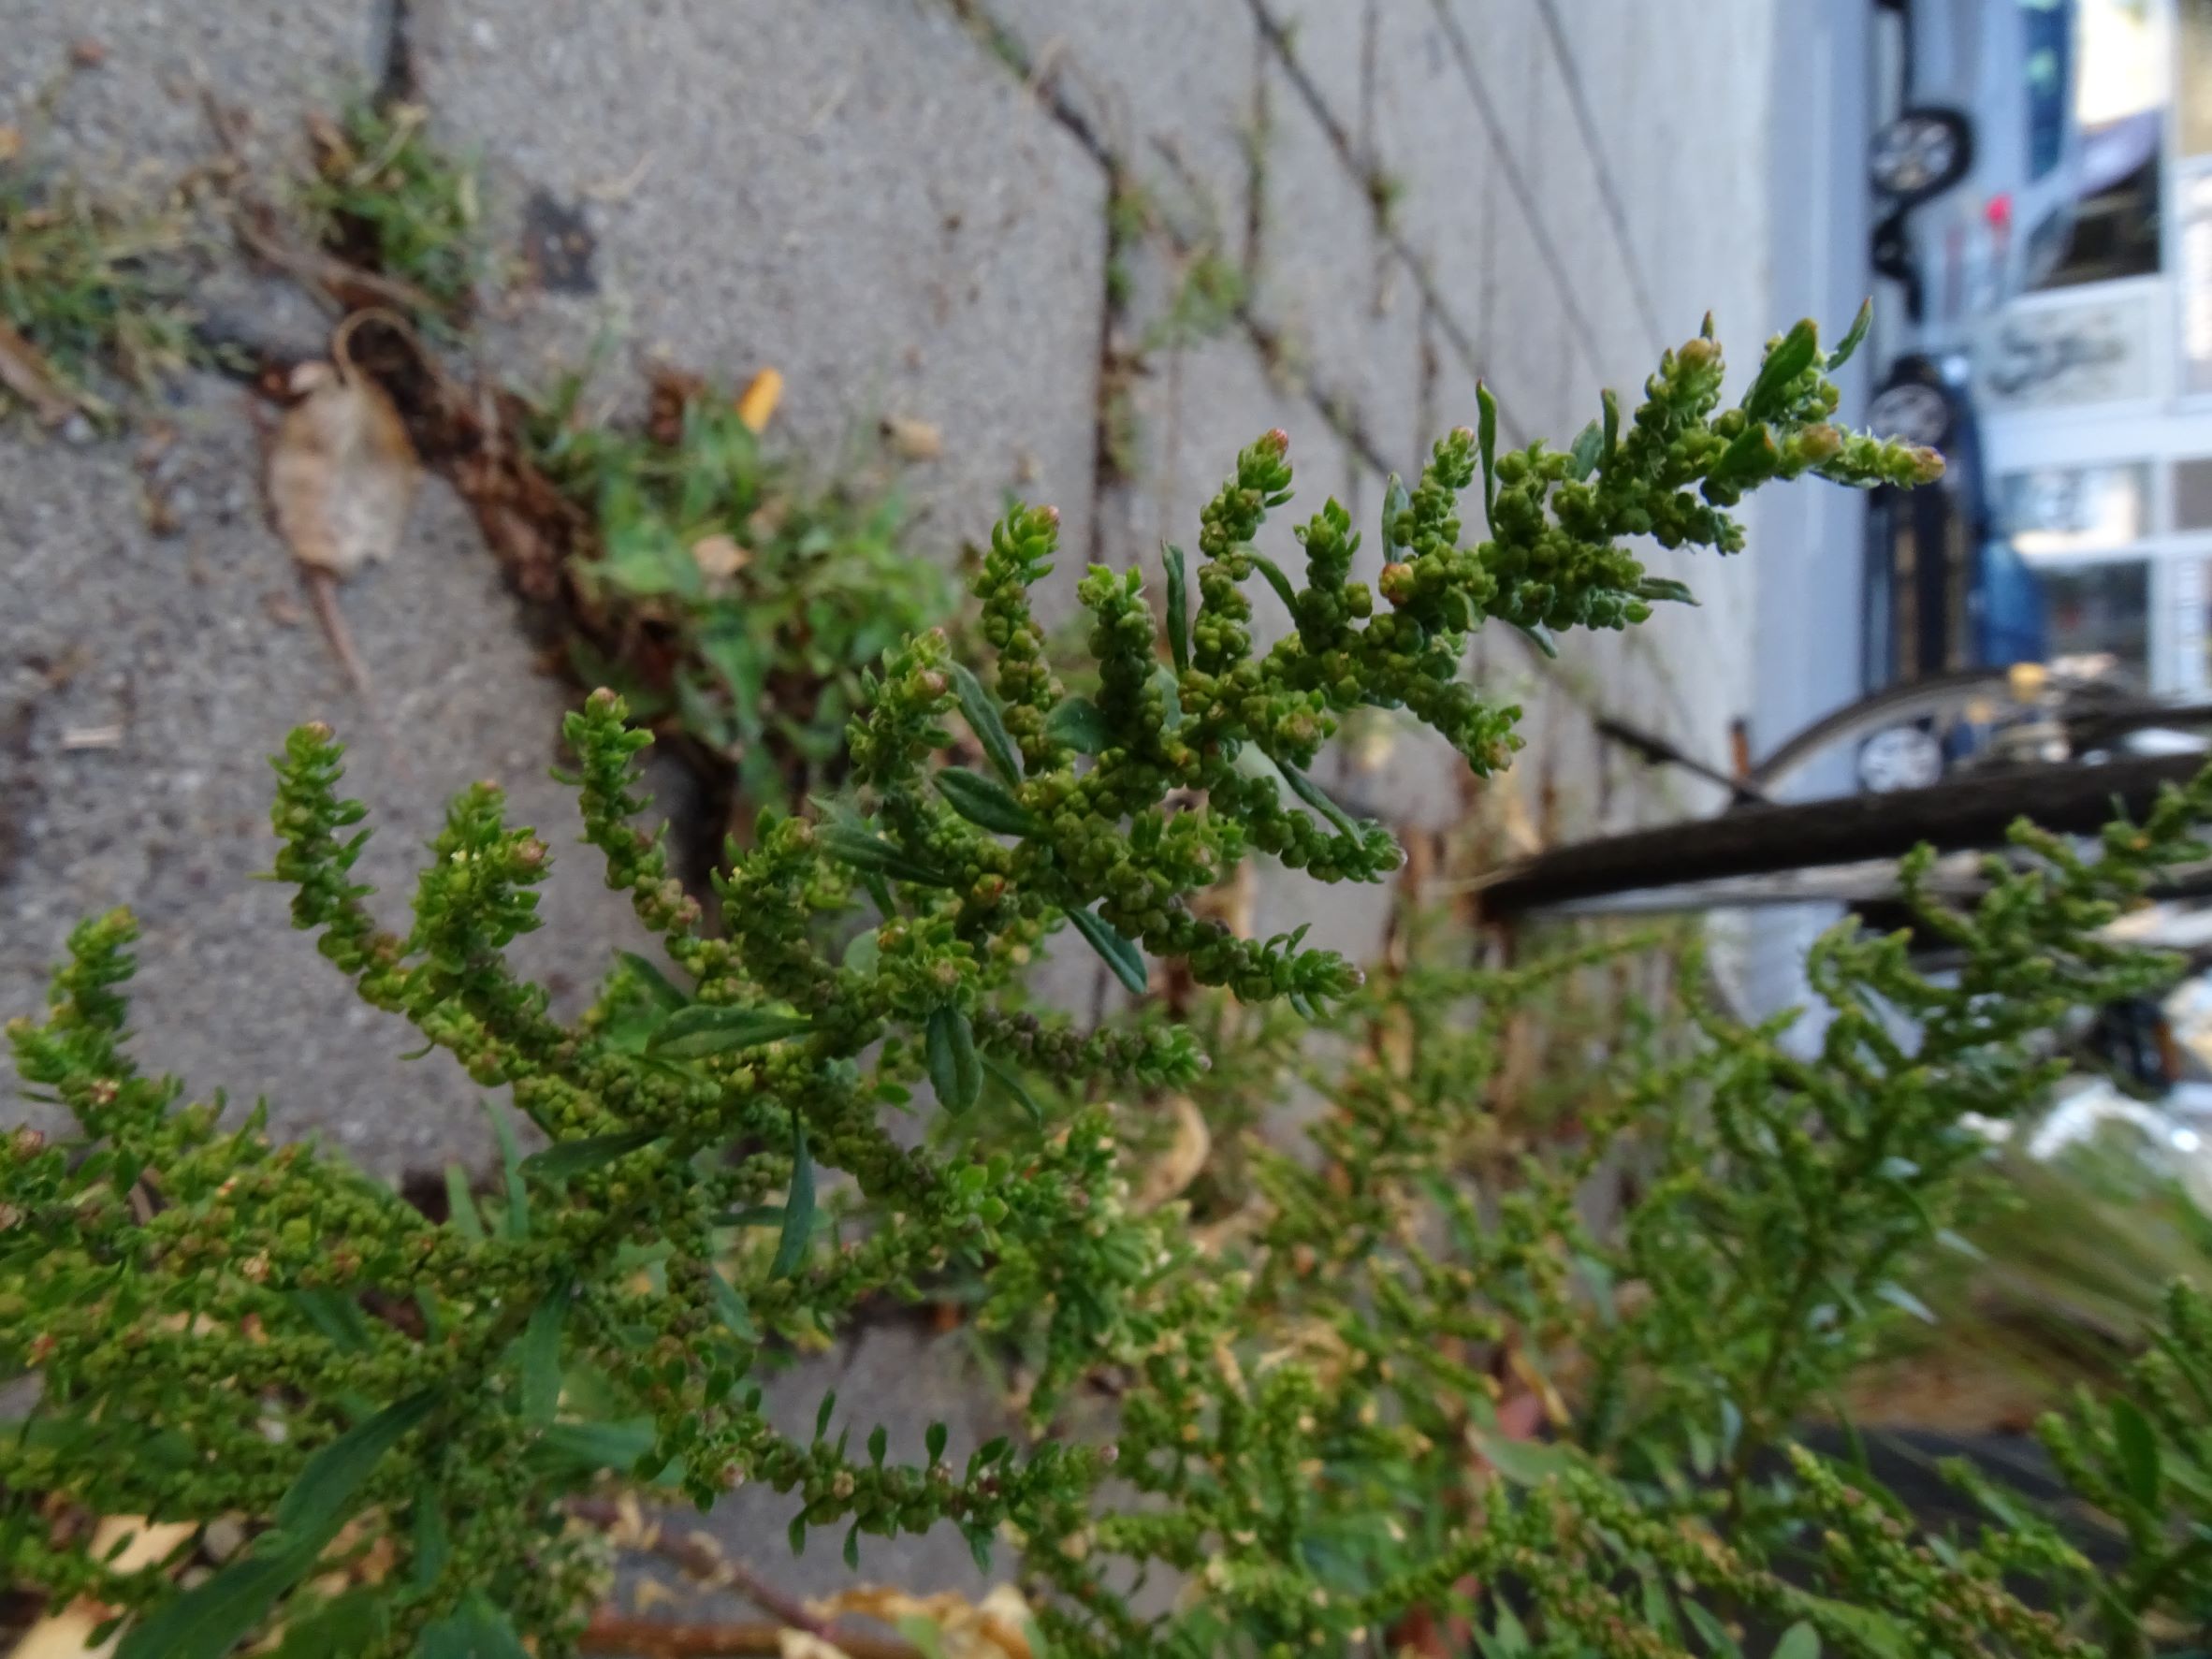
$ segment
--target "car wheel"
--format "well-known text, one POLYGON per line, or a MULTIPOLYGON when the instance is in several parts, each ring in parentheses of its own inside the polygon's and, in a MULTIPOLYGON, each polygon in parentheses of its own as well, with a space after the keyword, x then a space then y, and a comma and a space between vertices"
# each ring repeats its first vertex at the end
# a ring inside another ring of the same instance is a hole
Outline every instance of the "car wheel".
POLYGON ((1870 182, 1878 191, 1904 202, 1915 202, 1939 193, 1964 176, 1972 161, 1971 133, 1963 118, 1949 110, 1910 109, 1879 128, 1873 136, 1869 163, 1870 182))
POLYGON ((1942 388, 1920 380, 1900 380, 1882 389, 1870 403, 1867 415, 1868 428, 1877 435, 1940 450, 1951 435, 1953 417, 1950 400, 1942 388))
POLYGON ((1943 749, 1935 737, 1918 726, 1907 724, 1882 730, 1867 739, 1859 750, 1857 767, 1860 782, 1868 792, 1876 793, 1931 787, 1942 779, 1943 768, 1943 749))

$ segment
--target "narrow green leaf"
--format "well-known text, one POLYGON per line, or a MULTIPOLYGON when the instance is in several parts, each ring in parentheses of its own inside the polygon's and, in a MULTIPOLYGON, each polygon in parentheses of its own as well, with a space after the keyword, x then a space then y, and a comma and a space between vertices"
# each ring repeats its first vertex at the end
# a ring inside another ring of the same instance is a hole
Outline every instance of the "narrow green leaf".
POLYGON ((340 1594, 302 1616, 287 1608, 284 1638, 269 1659, 350 1659, 388 1636, 391 1592, 382 1585, 364 1584, 340 1594))
POLYGON ((1582 429, 1574 442, 1569 454, 1569 476, 1578 481, 1586 480, 1608 455, 1603 429, 1598 421, 1594 420, 1582 429))
POLYGON ((664 1131, 649 1128, 636 1128, 558 1142, 524 1160, 525 1171, 542 1179, 557 1183, 606 1165, 662 1139, 664 1131))
POLYGON ((528 1654, 506 1614, 496 1608, 481 1592, 472 1591, 452 1613, 423 1631, 418 1651, 419 1659, 528 1659, 528 1654))
POLYGON ((793 1557, 802 1556, 806 1548, 807 1529, 804 1514, 793 1517, 787 1529, 787 1540, 793 1557))
POLYGON ((1401 476, 1393 472, 1388 477, 1381 513, 1381 528, 1382 545, 1387 548, 1406 546, 1406 541, 1395 530, 1399 517, 1410 506, 1410 496, 1401 476))
POLYGON ((1180 682, 1175 673, 1163 665, 1156 668, 1151 677, 1151 683, 1159 689, 1163 703, 1163 723, 1166 730, 1172 732, 1181 726, 1185 719, 1180 701, 1180 682))
POLYGON ((1132 992, 1142 996, 1148 990, 1148 977, 1144 960, 1138 947, 1102 919, 1086 910, 1073 909, 1067 912, 1070 922, 1107 963, 1120 982, 1132 992))
POLYGON ((842 1545, 842 1558, 848 1569, 857 1571, 859 1564, 859 1550, 858 1546, 859 1525, 857 1520, 848 1530, 842 1545))
POLYGON ((1939 1323, 1937 1317, 1920 1298, 1891 1280, 1876 1288, 1875 1296, 1930 1326, 1939 1323))
POLYGON ((1685 1618, 1697 1631, 1707 1645, 1708 1652, 1727 1659, 1741 1659, 1741 1649, 1716 1616, 1695 1601, 1684 1599, 1681 1605, 1685 1618))
POLYGON ((982 1064, 974 1045, 972 1027, 967 1013, 948 1003, 932 1011, 925 1029, 928 1071, 939 1102, 955 1114, 974 1105, 980 1097, 982 1078, 982 1064))
POLYGON ((1647 601, 1685 604, 1695 607, 1698 604, 1692 589, 1681 581, 1664 577, 1645 576, 1637 584, 1637 597, 1647 601))
POLYGON ((993 833, 1022 837, 1037 834, 1041 827, 1038 820, 1026 810, 1003 784, 967 768, 948 765, 935 774, 934 782, 949 805, 965 820, 993 833))
POLYGON ((625 1470, 652 1448, 657 1434, 651 1419, 647 1418, 619 1422, 556 1423, 544 1430, 530 1453, 532 1463, 551 1474, 588 1476, 605 1469, 625 1470))
POLYGON ((834 1415, 837 1398, 836 1391, 832 1390, 826 1392, 818 1405, 813 1440, 820 1442, 825 1438, 827 1428, 834 1415))
POLYGON ((115 1659, 221 1659, 261 1622, 279 1598, 310 1571, 347 1519, 363 1485, 392 1446, 430 1413, 443 1398, 443 1390, 433 1386, 390 1405, 313 1454, 272 1514, 272 1530, 255 1540, 251 1552, 160 1608, 125 1634, 115 1659))
POLYGON ((887 1429, 879 1423, 871 1432, 866 1444, 871 1464, 876 1467, 881 1467, 887 1452, 887 1429))
POLYGON ((1818 356, 1817 325, 1811 319, 1801 319, 1768 351, 1753 386, 1743 400, 1743 409, 1757 421, 1779 413, 1790 384, 1813 365, 1818 356))
POLYGON ((983 1055, 982 1062, 985 1074, 1015 1101, 1034 1123, 1042 1124, 1044 1116, 1043 1111, 1013 1070, 988 1055, 983 1055))
POLYGON ((1046 720, 1047 736, 1082 753, 1094 756, 1102 753, 1111 742, 1102 714, 1089 698, 1070 696, 1056 704, 1046 720))
POLYGON ((1736 481, 1758 481, 1769 477, 1780 461, 1780 452, 1770 429, 1762 423, 1754 421, 1732 442, 1710 469, 1709 479, 1724 483, 1736 481))
POLYGON ((808 1145, 804 1120, 793 1115, 793 1171, 778 1247, 770 1268, 770 1278, 779 1279, 793 1275, 804 1260, 812 1233, 816 1205, 814 1171, 808 1145))
POLYGON ((695 1058, 753 1047, 813 1031, 813 1022, 803 1017, 756 1009, 712 1005, 694 1005, 673 1013, 648 1043, 648 1053, 665 1058, 695 1058))
POLYGON ((571 1298, 572 1281, 564 1274, 555 1282, 532 1312, 520 1342, 521 1368, 521 1413, 525 1422, 538 1427, 552 1421, 558 1407, 561 1384, 560 1359, 561 1331, 571 1298))
POLYGON ((277 1600, 313 1566, 313 1560, 298 1560, 295 1552, 273 1550, 269 1555, 253 1554, 226 1565, 198 1586, 165 1603, 124 1634, 114 1659, 224 1659, 246 1636, 259 1625, 277 1600))
POLYGON ((1018 755, 995 702, 969 668, 954 661, 947 665, 963 713, 992 764, 1008 784, 1018 783, 1022 776, 1018 755))
POLYGON ((272 1525, 303 1549, 308 1538, 317 1538, 316 1551, 337 1532, 349 1514, 354 1499, 378 1463, 402 1436, 425 1419, 443 1399, 443 1389, 433 1386, 403 1398, 314 1452, 271 1515, 272 1525))
POLYGON ((522 1170, 522 1156, 511 1116, 496 1100, 487 1099, 484 1104, 491 1118, 502 1159, 505 1198, 504 1231, 510 1240, 519 1240, 528 1237, 530 1222, 527 1187, 522 1170))
POLYGON ((1549 630, 1540 624, 1515 624, 1516 629, 1534 645, 1546 658, 1555 660, 1558 656, 1557 647, 1549 630))
POLYGON ((925 1451, 929 1463, 934 1464, 941 1460, 948 1439, 948 1429, 942 1421, 930 1423, 925 1432, 925 1451))
POLYGON ((1479 1451, 1509 1484, 1529 1486, 1539 1485, 1573 1467, 1571 1456, 1563 1448, 1513 1438, 1502 1433, 1489 1433, 1479 1435, 1479 1451))
POLYGON ((1772 1659, 1819 1659, 1822 1646, 1817 1631, 1808 1623, 1800 1621, 1788 1628, 1777 1641, 1772 1652, 1772 1659))
POLYGON ((1669 1642, 1679 1645, 1681 1638, 1679 1623, 1674 1612, 1672 1598, 1663 1579, 1656 1574, 1639 1574, 1640 1596, 1645 1623, 1669 1642))
POLYGON ((434 1483, 426 1477, 416 1487, 411 1510, 413 1550, 412 1580, 416 1590, 427 1590, 437 1582, 451 1557, 450 1537, 444 1508, 434 1483))
POLYGON ((1487 1633, 1477 1627, 1474 1633, 1485 1659, 1521 1659, 1533 1651, 1525 1627, 1511 1607, 1502 1599, 1493 1599, 1493 1629, 1487 1633))
POLYGON ((673 1011, 685 1006, 691 998, 668 979, 657 966, 640 954, 625 951, 618 953, 620 961, 655 1005, 668 1011, 673 1011))
POLYGON ((2161 1452, 2152 1425, 2142 1410, 2126 1398, 2115 1397, 2108 1404, 2118 1465, 2125 1490, 2141 1506, 2155 1512, 2159 1507, 2162 1478, 2161 1452))
POLYGON ((720 1271, 710 1266, 708 1271, 709 1291, 717 1315, 733 1333, 743 1342, 758 1341, 758 1332, 744 1300, 720 1271))
POLYGON ((1873 318, 1873 306, 1870 297, 1864 300, 1851 326, 1834 349, 1827 356, 1825 366, 1831 371, 1846 363, 1868 336, 1873 318))
POLYGON ((1482 476, 1486 515, 1493 513, 1496 490, 1495 474, 1495 452, 1498 418, 1496 400, 1484 383, 1478 381, 1477 386, 1478 451, 1482 476))
POLYGON ((1273 590, 1286 607, 1296 615, 1296 591, 1287 574, 1269 558, 1247 549, 1252 563, 1273 590))
POLYGON ((889 842, 856 825, 836 825, 819 832, 819 844, 833 857, 857 870, 919 885, 950 888, 953 882, 943 874, 910 857, 889 842))
POLYGON ((1609 464, 1617 449, 1621 415, 1620 401, 1616 393, 1609 388, 1602 392, 1602 440, 1601 465, 1609 464))
POLYGON ((1189 620, 1187 577, 1185 554, 1181 548, 1163 542, 1162 550, 1167 575, 1167 631, 1171 656, 1177 672, 1186 671, 1189 665, 1189 620))
POLYGON ((473 1243, 482 1243, 488 1235, 469 1187, 466 1172, 457 1164, 448 1164, 444 1171, 445 1187, 451 1221, 463 1237, 473 1243))
POLYGON ((290 1299, 319 1334, 343 1352, 357 1354, 367 1352, 372 1341, 367 1318, 358 1303, 347 1295, 325 1288, 292 1292, 290 1299))
POLYGON ((979 1571, 987 1580, 993 1572, 992 1533, 989 1528, 975 1524, 964 1524, 961 1530, 970 1549, 971 1557, 979 1571))
POLYGON ((1361 833, 1359 824, 1305 775, 1294 766, 1277 762, 1277 768, 1288 784, 1302 802, 1318 813, 1341 834, 1358 839, 1361 833))

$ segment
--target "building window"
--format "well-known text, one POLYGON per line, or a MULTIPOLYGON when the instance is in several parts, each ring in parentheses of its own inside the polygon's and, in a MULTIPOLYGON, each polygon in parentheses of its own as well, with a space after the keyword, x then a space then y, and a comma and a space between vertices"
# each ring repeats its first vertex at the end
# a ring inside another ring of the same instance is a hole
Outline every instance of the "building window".
POLYGON ((2000 483, 2000 500, 2006 527, 2020 556, 2034 560, 2117 551, 2134 546, 2149 532, 2149 463, 2135 461, 2102 465, 2044 468, 2008 474, 2000 483))

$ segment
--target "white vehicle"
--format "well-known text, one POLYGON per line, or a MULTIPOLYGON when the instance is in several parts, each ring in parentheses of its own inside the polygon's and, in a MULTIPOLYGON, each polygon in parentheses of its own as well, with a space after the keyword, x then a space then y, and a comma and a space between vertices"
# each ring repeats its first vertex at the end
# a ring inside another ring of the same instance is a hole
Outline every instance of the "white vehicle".
POLYGON ((2055 270, 2068 250, 2081 182, 2083 141, 2074 109, 2078 59, 2076 0, 1875 0, 1883 8, 1902 14, 1901 105, 1872 135, 1868 173, 1876 196, 1872 255, 1877 271, 1904 284, 1907 311, 1925 346, 1962 345, 1976 320, 2055 270))

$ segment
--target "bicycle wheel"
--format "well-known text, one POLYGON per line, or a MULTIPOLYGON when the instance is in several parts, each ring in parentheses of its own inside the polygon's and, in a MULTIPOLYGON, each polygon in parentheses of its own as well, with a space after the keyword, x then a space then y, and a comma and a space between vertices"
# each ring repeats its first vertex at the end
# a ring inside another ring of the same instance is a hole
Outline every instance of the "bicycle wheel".
POLYGON ((2025 818, 2061 835, 2094 832, 2120 813, 2143 814, 2165 784, 2186 782, 2206 764, 2203 754, 2122 758, 2100 764, 2057 764, 1961 777, 1925 788, 1789 805, 1744 807, 1714 818, 1625 834, 1553 850, 1501 867, 1473 883, 1485 917, 1502 920, 1537 912, 1700 909, 1824 899, 1850 903, 1895 893, 1894 861, 1923 843, 1945 853, 2000 848, 2012 823, 2025 818))

